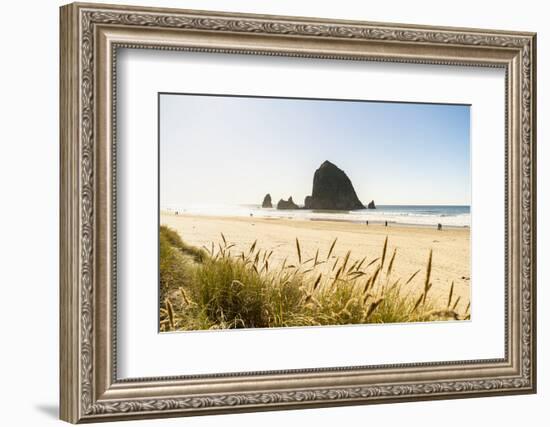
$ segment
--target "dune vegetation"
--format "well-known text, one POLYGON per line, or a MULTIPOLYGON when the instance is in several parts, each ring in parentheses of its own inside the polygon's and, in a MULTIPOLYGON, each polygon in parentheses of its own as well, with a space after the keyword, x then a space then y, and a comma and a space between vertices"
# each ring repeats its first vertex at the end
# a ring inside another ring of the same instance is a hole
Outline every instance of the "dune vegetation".
POLYGON ((165 331, 334 325, 375 323, 412 322, 470 319, 469 303, 463 313, 456 311, 460 298, 454 298, 452 283, 445 306, 435 306, 430 297, 432 262, 432 251, 426 254, 426 263, 408 277, 394 277, 393 270, 399 257, 397 248, 390 250, 387 237, 380 251, 380 255, 373 259, 359 258, 354 260, 349 250, 344 257, 335 257, 332 252, 338 243, 335 239, 328 248, 318 248, 315 253, 304 253, 297 238, 294 253, 277 265, 271 261, 273 251, 261 248, 255 240, 245 252, 235 252, 235 246, 220 233, 220 242, 213 242, 209 248, 199 248, 186 244, 175 231, 165 226, 160 226, 160 330, 165 331), (421 290, 413 292, 412 281, 421 281, 421 290))

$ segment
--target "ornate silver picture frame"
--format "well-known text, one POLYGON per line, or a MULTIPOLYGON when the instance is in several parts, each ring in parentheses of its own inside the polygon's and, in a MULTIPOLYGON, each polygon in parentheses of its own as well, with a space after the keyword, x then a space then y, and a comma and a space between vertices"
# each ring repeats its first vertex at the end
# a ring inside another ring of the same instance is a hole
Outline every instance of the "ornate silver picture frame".
POLYGON ((60 282, 60 418, 71 423, 333 406, 530 393, 536 392, 536 112, 536 34, 530 33, 346 21, 76 3, 61 7, 60 120, 61 155, 60 282), (116 71, 117 51, 122 48, 274 56, 457 66, 498 67, 505 71, 505 111, 505 193, 505 275, 505 324, 504 357, 497 359, 355 366, 214 374, 189 376, 121 379, 117 376, 116 291, 117 245, 116 222, 116 71))

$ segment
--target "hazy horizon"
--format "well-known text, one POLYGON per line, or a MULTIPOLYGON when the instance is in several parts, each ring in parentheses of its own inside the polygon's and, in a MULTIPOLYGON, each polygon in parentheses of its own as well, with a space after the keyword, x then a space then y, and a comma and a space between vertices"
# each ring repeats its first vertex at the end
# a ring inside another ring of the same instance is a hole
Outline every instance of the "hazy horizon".
POLYGON ((161 94, 160 99, 160 206, 232 204, 237 205, 260 204, 267 193, 271 194, 273 203, 291 196, 297 204, 302 205, 305 197, 311 194, 314 171, 327 159, 344 171, 352 182, 359 198, 365 205, 373 199, 377 205, 409 205, 470 206, 470 107, 463 105, 423 104, 363 101, 359 102, 278 98, 262 98, 161 94))

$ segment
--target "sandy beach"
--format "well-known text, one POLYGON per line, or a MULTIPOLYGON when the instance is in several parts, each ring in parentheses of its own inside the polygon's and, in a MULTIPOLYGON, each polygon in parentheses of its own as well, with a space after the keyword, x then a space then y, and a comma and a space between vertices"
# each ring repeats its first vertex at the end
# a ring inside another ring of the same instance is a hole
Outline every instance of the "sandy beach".
POLYGON ((161 215, 161 223, 177 231, 185 242, 200 247, 221 241, 221 232, 225 235, 227 241, 235 245, 233 250, 236 254, 247 250, 256 239, 260 247, 273 251, 272 263, 282 263, 286 256, 291 260, 296 257, 296 247, 295 238, 299 239, 304 258, 313 257, 318 248, 321 257, 326 255, 333 240, 338 239, 332 257, 344 256, 350 249, 352 261, 366 257, 368 261, 380 256, 385 238, 388 237, 388 253, 391 254, 396 247, 397 251, 393 269, 393 277, 406 281, 416 270, 422 270, 408 286, 418 293, 423 285, 425 271, 429 250, 433 248, 433 257, 431 298, 439 304, 446 304, 451 282, 454 281, 454 298, 460 295, 459 310, 464 310, 470 299, 470 228, 445 228, 439 232, 435 227, 421 227, 392 225, 387 227, 380 224, 367 225, 340 221, 319 221, 246 217, 222 217, 176 214, 163 211, 161 215))

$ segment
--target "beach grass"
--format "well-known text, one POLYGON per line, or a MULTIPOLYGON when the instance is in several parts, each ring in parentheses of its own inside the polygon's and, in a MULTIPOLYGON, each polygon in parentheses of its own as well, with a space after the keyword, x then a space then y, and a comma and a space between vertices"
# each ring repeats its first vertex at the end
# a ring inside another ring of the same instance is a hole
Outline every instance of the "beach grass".
POLYGON ((212 242, 210 247, 199 248, 186 244, 177 232, 162 225, 160 231, 160 331, 335 325, 375 323, 413 322, 469 319, 469 312, 459 313, 451 284, 447 304, 443 307, 436 307, 430 298, 432 262, 432 250, 426 254, 426 263, 409 277, 395 277, 393 270, 400 257, 397 248, 391 248, 387 237, 378 255, 372 259, 353 258, 350 250, 343 256, 332 255, 339 241, 334 240, 326 250, 319 248, 311 254, 305 252, 299 240, 295 239, 295 252, 277 266, 271 260, 273 251, 261 248, 256 240, 245 250, 237 252, 234 246, 222 233, 218 242, 212 242), (413 292, 413 281, 422 281, 421 292, 413 292))

